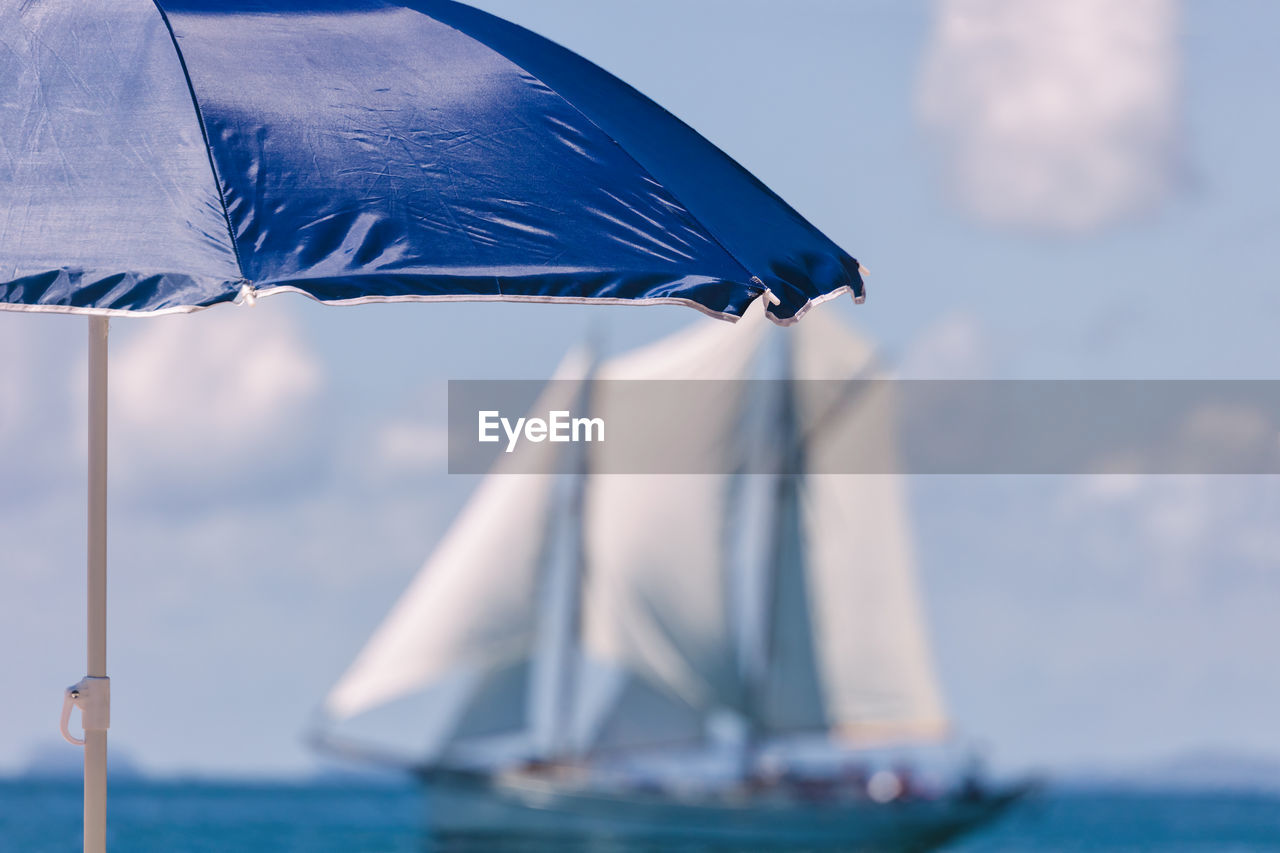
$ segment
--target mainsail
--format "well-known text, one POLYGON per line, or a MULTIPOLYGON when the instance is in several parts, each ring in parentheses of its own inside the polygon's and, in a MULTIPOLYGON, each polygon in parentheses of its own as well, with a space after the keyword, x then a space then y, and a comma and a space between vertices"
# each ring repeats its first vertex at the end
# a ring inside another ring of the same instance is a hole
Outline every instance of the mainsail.
MULTIPOLYGON (((444 541, 327 700, 333 719, 347 719, 464 671, 464 689, 444 746, 499 732, 526 730, 541 758, 565 760, 702 740, 710 720, 726 713, 742 719, 753 741, 799 733, 826 733, 862 740, 936 736, 946 725, 916 586, 903 486, 898 476, 831 474, 836 436, 854 434, 871 453, 895 453, 889 407, 862 397, 827 393, 830 384, 724 381, 705 384, 716 399, 685 432, 684 440, 719 474, 637 475, 595 473, 612 468, 609 444, 593 447, 580 462, 572 489, 554 473, 487 477, 444 541), (776 476, 740 473, 746 460, 780 450, 796 453, 800 471, 776 476), (781 413, 767 430, 747 429, 747 413, 765 407, 781 413), (734 547, 764 527, 763 548, 734 547), (754 512, 744 511, 743 495, 754 489, 761 497, 754 512)), ((859 380, 877 375, 871 348, 831 319, 817 315, 797 329, 772 333, 754 312, 735 327, 708 324, 590 369, 583 359, 567 362, 547 392, 566 399, 540 400, 536 409, 573 408, 569 394, 607 420, 626 413, 628 395, 615 380, 742 380, 756 378, 783 335, 788 379, 859 380)), ((872 383, 859 393, 888 394, 888 385, 872 383)))
POLYGON ((792 383, 796 448, 802 457, 802 474, 785 478, 777 507, 778 557, 773 567, 771 655, 765 672, 759 729, 765 734, 824 729, 858 741, 938 736, 947 726, 920 605, 903 484, 899 476, 874 474, 828 474, 843 464, 832 455, 848 446, 840 437, 854 434, 865 451, 889 460, 896 456, 892 407, 873 397, 892 392, 890 383, 832 384, 830 380, 882 379, 870 347, 826 316, 819 315, 791 338, 792 375, 803 382, 792 383))
MULTIPOLYGON (((601 475, 590 478, 586 488, 584 524, 586 564, 582 651, 589 658, 615 665, 640 682, 621 692, 613 704, 585 715, 583 747, 590 752, 631 748, 646 742, 662 744, 701 736, 701 715, 741 707, 742 688, 732 604, 726 593, 732 582, 728 548, 732 535, 732 473, 748 449, 741 440, 740 422, 748 384, 737 380, 747 379, 767 326, 760 311, 753 310, 735 327, 705 325, 602 365, 598 375, 603 380, 659 381, 684 380, 704 383, 704 405, 697 418, 681 425, 685 454, 707 460, 707 469, 720 474, 601 475), (665 702, 686 708, 658 708, 665 702)), ((622 382, 605 383, 593 398, 597 411, 624 419, 637 398, 622 382)), ((607 443, 592 454, 595 470, 618 470, 607 457, 613 450, 607 443)))

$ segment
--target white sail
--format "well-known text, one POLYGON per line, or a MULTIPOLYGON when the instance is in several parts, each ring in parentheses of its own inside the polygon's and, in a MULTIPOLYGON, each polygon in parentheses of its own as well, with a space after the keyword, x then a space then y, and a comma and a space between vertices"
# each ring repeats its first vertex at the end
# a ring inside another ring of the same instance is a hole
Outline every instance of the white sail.
MULTIPOLYGON (((896 453, 892 407, 870 396, 892 393, 891 385, 878 384, 832 413, 830 387, 796 394, 799 423, 817 429, 806 441, 806 469, 801 480, 801 508, 809 617, 802 621, 793 614, 779 614, 793 629, 804 621, 811 623, 814 666, 821 684, 821 717, 828 728, 856 739, 932 736, 945 732, 947 723, 932 660, 916 579, 902 478, 894 475, 825 474, 839 465, 832 453, 852 435, 866 451, 890 460, 896 453)), ((834 321, 816 312, 797 333, 793 348, 795 376, 802 379, 863 379, 875 373, 871 348, 834 321)))
MULTIPOLYGON (((333 720, 347 719, 420 690, 462 667, 477 672, 477 690, 497 675, 533 654, 537 619, 536 602, 556 492, 556 474, 488 475, 399 601, 327 697, 326 710, 333 720)), ((586 370, 586 358, 578 353, 567 358, 555 378, 535 407, 536 412, 568 408, 580 390, 586 370)), ((556 454, 562 446, 549 443, 531 446, 519 465, 538 465, 532 454, 556 454)), ((490 714, 471 705, 470 714, 490 714)), ((502 462, 493 473, 504 474, 502 462)))
MULTIPOLYGON (((730 582, 727 549, 731 474, 691 475, 601 475, 588 478, 585 496, 586 573, 583 618, 583 651, 588 657, 614 665, 641 683, 618 693, 620 697, 642 691, 647 702, 619 701, 599 710, 611 719, 584 719, 583 728, 598 735, 592 747, 601 750, 636 742, 636 733, 659 716, 653 710, 654 696, 667 695, 673 720, 685 721, 691 708, 702 712, 741 704, 742 688, 733 617, 727 592, 730 582)), ((765 327, 758 307, 752 313, 734 327, 709 323, 603 365, 598 375, 601 380, 721 380, 746 378, 765 327)), ((737 441, 743 383, 716 383, 705 392, 719 397, 682 423, 683 449, 708 460, 708 469, 728 472, 744 449, 737 441)), ((628 389, 605 385, 593 394, 593 409, 607 418, 626 415, 628 389)), ((593 452, 594 465, 607 465, 608 444, 593 452)), ((669 733, 653 731, 654 741, 664 741, 669 733)))
POLYGON ((802 505, 803 483, 800 477, 787 476, 775 479, 767 485, 776 491, 771 518, 766 520, 772 527, 773 539, 763 557, 768 563, 762 574, 765 617, 758 622, 762 635, 764 676, 759 680, 749 713, 756 737, 771 733, 826 730, 829 723, 825 701, 824 677, 815 643, 812 609, 816 592, 811 587, 808 546, 802 505))
MULTIPOLYGON (((680 412, 684 450, 703 459, 710 474, 592 474, 591 469, 626 467, 606 454, 624 452, 606 443, 585 449, 587 477, 573 483, 551 474, 488 476, 422 571, 328 698, 327 709, 334 720, 346 719, 438 683, 454 683, 449 720, 435 747, 466 748, 476 737, 521 732, 538 753, 559 759, 697 741, 717 714, 728 710, 749 719, 754 738, 824 730, 865 740, 937 735, 946 724, 919 601, 902 481, 897 476, 836 474, 835 445, 852 434, 867 452, 889 458, 896 452, 890 408, 867 398, 833 398, 832 387, 789 386, 789 416, 776 424, 768 419, 780 386, 725 381, 698 387, 710 398, 693 413, 680 412), (745 477, 736 472, 744 458, 774 451, 788 428, 804 434, 805 470, 791 478, 745 477), (577 524, 566 520, 567 492, 582 506, 577 524), (744 510, 749 490, 770 513, 744 510), (748 407, 761 419, 744 429, 748 407)), ((601 366, 588 383, 586 358, 568 359, 549 387, 536 409, 571 408, 585 398, 592 416, 611 421, 636 415, 634 389, 607 380, 739 380, 751 378, 768 329, 757 306, 737 327, 708 323, 601 366)), ((817 311, 800 328, 786 331, 790 378, 841 380, 875 375, 871 348, 817 311)), ((528 453, 564 453, 548 443, 528 448, 528 453)))

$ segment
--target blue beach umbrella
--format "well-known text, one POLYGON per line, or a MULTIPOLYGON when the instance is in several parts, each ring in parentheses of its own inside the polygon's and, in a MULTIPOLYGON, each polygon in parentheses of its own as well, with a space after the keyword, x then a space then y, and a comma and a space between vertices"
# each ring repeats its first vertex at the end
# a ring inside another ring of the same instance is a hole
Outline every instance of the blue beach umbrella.
POLYGON ((64 717, 77 704, 85 730, 85 850, 105 847, 105 764, 109 698, 105 661, 106 348, 109 316, 176 314, 293 290, 328 304, 403 301, 481 300, 683 304, 731 321, 762 296, 773 321, 788 325, 817 303, 845 292, 863 299, 859 264, 730 158, 651 100, 582 58, 516 25, 449 0, 101 0, 29 0, 0 9, 0 309, 90 316, 89 676, 69 692, 64 717))

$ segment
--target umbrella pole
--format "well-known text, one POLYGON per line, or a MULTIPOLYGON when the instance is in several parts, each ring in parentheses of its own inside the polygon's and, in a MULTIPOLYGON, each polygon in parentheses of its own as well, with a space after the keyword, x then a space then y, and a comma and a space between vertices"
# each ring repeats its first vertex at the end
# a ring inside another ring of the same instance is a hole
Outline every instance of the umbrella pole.
POLYGON ((107 746, 107 726, 109 722, 109 683, 106 678, 106 569, 107 435, 108 317, 90 316, 89 321, 89 383, 87 600, 87 684, 99 686, 93 692, 106 695, 96 697, 98 707, 91 712, 82 706, 84 729, 84 853, 104 853, 106 844, 107 746))

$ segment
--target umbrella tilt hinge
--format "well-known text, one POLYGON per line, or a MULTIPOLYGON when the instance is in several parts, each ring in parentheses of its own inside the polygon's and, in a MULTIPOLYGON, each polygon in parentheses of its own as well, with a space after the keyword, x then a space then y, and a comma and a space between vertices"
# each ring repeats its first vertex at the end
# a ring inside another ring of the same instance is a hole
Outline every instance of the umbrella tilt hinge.
POLYGON ((65 690, 60 723, 61 734, 70 744, 84 746, 85 740, 74 737, 69 730, 70 717, 73 708, 80 708, 82 728, 86 731, 107 731, 110 723, 110 678, 87 676, 65 690))

